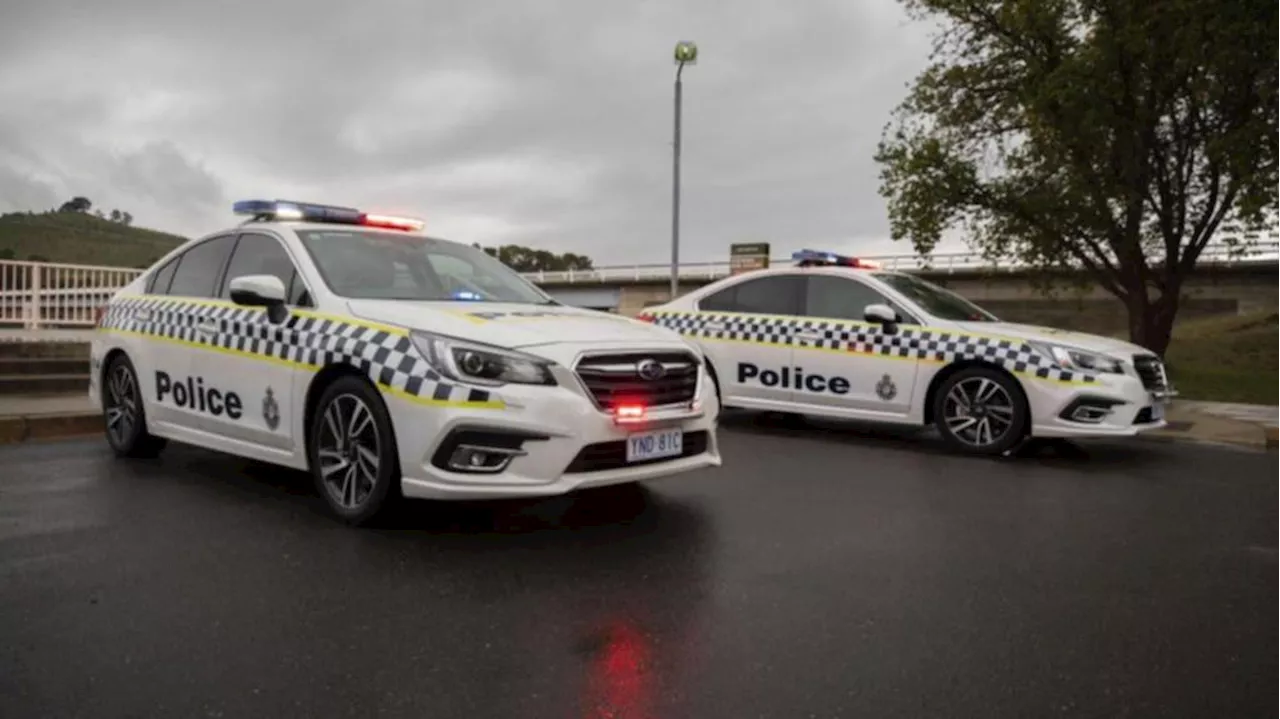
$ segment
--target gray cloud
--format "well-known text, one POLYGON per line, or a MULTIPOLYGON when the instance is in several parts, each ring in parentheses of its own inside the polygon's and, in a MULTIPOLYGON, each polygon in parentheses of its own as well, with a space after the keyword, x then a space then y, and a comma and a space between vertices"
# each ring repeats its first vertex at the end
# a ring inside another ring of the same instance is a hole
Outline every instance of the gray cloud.
POLYGON ((228 225, 233 198, 286 196, 425 216, 432 233, 467 242, 514 242, 590 254, 600 262, 662 262, 669 252, 673 43, 681 38, 699 41, 700 63, 686 70, 682 256, 691 260, 723 259, 730 241, 772 241, 778 253, 808 245, 872 253, 909 250, 890 242, 872 154, 890 111, 928 55, 926 29, 909 23, 895 0, 719 3, 669 0, 609 4, 584 0, 478 4, 376 0, 358 4, 333 2, 201 3, 154 0, 10 0, 0 29, 0 210, 74 193, 133 212, 138 223, 195 236, 228 225))

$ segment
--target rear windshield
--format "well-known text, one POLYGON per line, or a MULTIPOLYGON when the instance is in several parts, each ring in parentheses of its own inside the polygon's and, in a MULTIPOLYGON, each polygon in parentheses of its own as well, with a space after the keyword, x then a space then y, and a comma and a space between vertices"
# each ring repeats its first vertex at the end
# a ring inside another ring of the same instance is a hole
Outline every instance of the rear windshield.
POLYGON ((383 299, 429 301, 449 301, 458 300, 547 304, 553 301, 538 288, 502 263, 479 249, 462 244, 407 233, 336 230, 297 230, 298 235, 315 262, 326 283, 335 294, 352 299, 383 299))

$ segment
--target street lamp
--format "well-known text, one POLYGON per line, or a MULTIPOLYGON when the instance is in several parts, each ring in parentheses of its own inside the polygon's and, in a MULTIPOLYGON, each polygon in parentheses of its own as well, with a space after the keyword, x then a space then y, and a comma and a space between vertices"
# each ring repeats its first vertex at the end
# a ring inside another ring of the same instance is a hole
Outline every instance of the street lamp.
POLYGON ((672 238, 671 255, 670 298, 675 300, 678 290, 679 252, 680 171, 681 145, 682 83, 682 70, 686 64, 696 64, 697 56, 697 45, 690 41, 677 42, 674 52, 674 59, 677 65, 674 89, 674 127, 673 160, 672 215, 672 238))

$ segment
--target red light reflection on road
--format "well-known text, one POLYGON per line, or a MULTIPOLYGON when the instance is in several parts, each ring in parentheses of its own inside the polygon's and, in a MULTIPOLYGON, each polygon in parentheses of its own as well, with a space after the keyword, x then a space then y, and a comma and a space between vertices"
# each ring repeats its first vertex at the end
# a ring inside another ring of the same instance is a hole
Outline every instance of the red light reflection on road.
POLYGON ((604 632, 605 643, 589 662, 584 701, 586 719, 652 719, 652 714, 653 670, 651 652, 646 637, 626 623, 613 625, 604 632))

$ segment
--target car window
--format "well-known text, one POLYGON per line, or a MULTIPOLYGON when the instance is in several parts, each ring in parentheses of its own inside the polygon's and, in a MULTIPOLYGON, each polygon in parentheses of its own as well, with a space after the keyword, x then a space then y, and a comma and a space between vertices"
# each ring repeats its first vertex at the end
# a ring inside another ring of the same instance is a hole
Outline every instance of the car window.
POLYGON ((230 281, 237 277, 248 275, 271 275, 279 278, 286 290, 289 304, 310 304, 297 301, 306 293, 305 285, 298 276, 293 262, 281 242, 276 238, 261 234, 247 233, 240 236, 230 260, 221 287, 220 298, 230 298, 230 281))
POLYGON ((701 299, 698 304, 700 310, 782 315, 800 315, 802 308, 803 277, 792 275, 774 275, 741 282, 701 299))
POLYGON ((999 321, 996 316, 957 294, 933 284, 914 275, 887 272, 875 274, 876 278, 914 302, 928 314, 941 319, 956 321, 983 321, 992 322, 999 321))
POLYGON ((915 320, 901 307, 887 298, 874 288, 854 278, 828 275, 813 275, 806 278, 805 307, 804 314, 812 317, 863 321, 866 306, 872 304, 886 304, 895 310, 904 323, 914 324, 915 320))
POLYGON ((516 272, 482 251, 467 245, 410 234, 335 229, 331 230, 299 230, 298 234, 325 282, 335 294, 351 298, 445 301, 458 300, 550 304, 550 297, 516 272))
POLYGON ((301 307, 314 307, 314 301, 309 291, 305 282, 301 277, 299 273, 295 270, 288 286, 288 304, 301 307))
POLYGON ((153 274, 148 284, 147 291, 148 294, 166 294, 169 289, 171 281, 178 266, 181 256, 177 256, 166 264, 153 274))
POLYGON ((184 252, 179 263, 167 293, 174 296, 197 297, 214 297, 229 255, 233 249, 236 238, 232 234, 199 243, 184 252))

